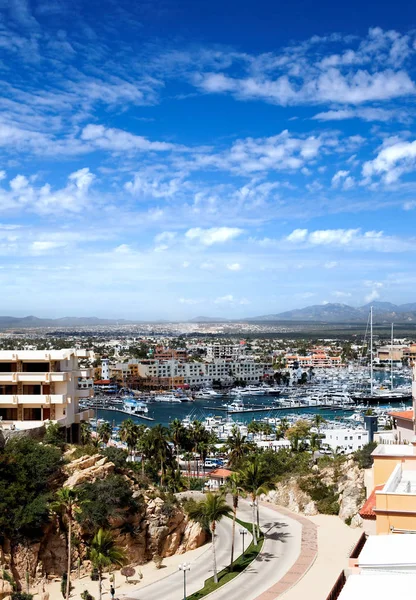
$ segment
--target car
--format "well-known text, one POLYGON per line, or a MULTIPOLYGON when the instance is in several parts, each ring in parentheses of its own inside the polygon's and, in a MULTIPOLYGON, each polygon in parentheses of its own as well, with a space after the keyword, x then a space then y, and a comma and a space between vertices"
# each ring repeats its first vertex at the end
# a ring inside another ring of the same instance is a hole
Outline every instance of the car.
POLYGON ((217 461, 213 459, 206 459, 204 465, 205 468, 217 468, 219 465, 217 461))

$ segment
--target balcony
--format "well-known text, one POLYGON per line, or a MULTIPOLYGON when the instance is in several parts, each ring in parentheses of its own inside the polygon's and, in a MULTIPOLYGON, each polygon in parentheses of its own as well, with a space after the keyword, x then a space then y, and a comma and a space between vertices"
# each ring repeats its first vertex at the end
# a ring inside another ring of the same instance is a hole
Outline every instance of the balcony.
POLYGON ((62 404, 71 403, 71 398, 65 395, 60 394, 46 395, 39 394, 37 395, 22 395, 0 395, 0 405, 13 405, 17 406, 19 404, 24 405, 55 404, 62 404))
POLYGON ((88 387, 90 388, 78 388, 76 391, 76 397, 79 398, 90 398, 94 396, 94 388, 92 387, 88 387))
POLYGON ((64 382, 69 380, 70 373, 66 372, 14 372, 0 373, 0 383, 41 383, 64 382))

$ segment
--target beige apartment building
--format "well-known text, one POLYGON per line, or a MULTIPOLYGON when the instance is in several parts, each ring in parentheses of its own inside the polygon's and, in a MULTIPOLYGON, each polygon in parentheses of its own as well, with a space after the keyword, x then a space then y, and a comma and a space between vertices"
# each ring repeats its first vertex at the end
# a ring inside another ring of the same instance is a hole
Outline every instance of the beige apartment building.
POLYGON ((0 351, 0 424, 3 429, 13 429, 22 430, 38 427, 49 421, 57 423, 66 428, 68 441, 78 441, 79 423, 90 418, 90 411, 79 411, 79 399, 92 397, 93 391, 92 369, 79 367, 79 359, 90 357, 87 350, 62 349, 60 350, 0 351))

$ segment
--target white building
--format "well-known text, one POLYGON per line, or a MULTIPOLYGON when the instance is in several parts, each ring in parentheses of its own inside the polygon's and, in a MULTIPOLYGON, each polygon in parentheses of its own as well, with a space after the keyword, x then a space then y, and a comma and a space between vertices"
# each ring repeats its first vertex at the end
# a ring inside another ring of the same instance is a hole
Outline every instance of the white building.
POLYGON ((2 429, 28 429, 41 426, 47 421, 55 422, 67 428, 67 439, 77 441, 79 423, 89 418, 89 411, 80 411, 78 404, 79 398, 87 398, 93 395, 92 369, 79 367, 77 359, 91 356, 86 350, 62 349, 64 350, 28 351, 0 351, 0 415, 2 429))
POLYGON ((191 385, 211 385, 214 380, 218 380, 231 383, 236 380, 243 380, 250 383, 259 382, 263 376, 264 370, 264 365, 250 360, 234 361, 228 361, 219 359, 212 362, 184 362, 176 360, 161 361, 157 360, 148 360, 138 364, 138 374, 142 377, 148 377, 171 378, 179 377, 183 378, 184 383, 191 385))
POLYGON ((245 355, 246 350, 245 347, 245 343, 241 344, 236 344, 232 345, 226 344, 211 344, 206 346, 207 356, 207 360, 228 359, 235 360, 240 358, 245 355))
POLYGON ((333 429, 323 429, 321 432, 324 436, 321 442, 321 448, 326 449, 337 450, 341 453, 348 454, 352 453, 361 448, 368 443, 368 431, 362 428, 353 429, 343 428, 335 428, 333 429))

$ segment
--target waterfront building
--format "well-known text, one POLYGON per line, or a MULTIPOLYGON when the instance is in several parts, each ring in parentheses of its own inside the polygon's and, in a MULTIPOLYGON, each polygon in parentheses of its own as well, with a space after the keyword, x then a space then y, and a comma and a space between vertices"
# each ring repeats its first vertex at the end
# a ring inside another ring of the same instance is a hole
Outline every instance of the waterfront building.
POLYGON ((285 355, 285 361, 288 368, 300 367, 301 368, 321 368, 342 367, 341 356, 338 355, 334 356, 330 354, 327 349, 319 348, 314 348, 310 355, 303 356, 296 354, 289 354, 285 355))
POLYGON ((67 429, 67 439, 77 441, 80 422, 89 418, 89 411, 80 411, 78 403, 80 398, 91 398, 93 393, 92 369, 79 367, 79 359, 91 358, 87 350, 63 349, 64 350, 28 351, 0 351, 0 415, 2 428, 23 430, 38 427, 49 421, 57 423, 67 429))

